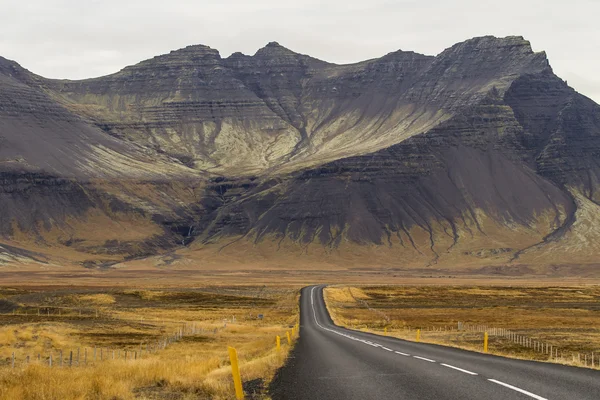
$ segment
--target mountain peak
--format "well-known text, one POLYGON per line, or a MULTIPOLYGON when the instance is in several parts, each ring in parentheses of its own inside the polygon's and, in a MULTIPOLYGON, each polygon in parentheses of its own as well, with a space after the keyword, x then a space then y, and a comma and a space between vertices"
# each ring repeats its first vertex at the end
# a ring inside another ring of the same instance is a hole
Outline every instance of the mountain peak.
MULTIPOLYGON (((535 53, 532 49, 530 42, 521 36, 496 37, 492 35, 472 38, 456 44, 440 53, 433 62, 432 68, 446 71, 452 75, 455 67, 460 66, 462 75, 475 73, 498 77, 528 73, 551 72, 551 68, 544 52, 535 53)), ((455 75, 453 79, 459 79, 455 75)))
POLYGON ((448 53, 470 53, 474 53, 479 55, 483 52, 490 53, 509 53, 514 56, 518 55, 523 57, 534 55, 543 54, 545 53, 535 53, 532 48, 531 43, 522 36, 516 36, 498 37, 489 35, 487 36, 476 37, 456 44, 446 50, 441 54, 448 53))
POLYGON ((190 45, 177 50, 173 50, 166 54, 159 55, 131 66, 126 67, 121 71, 129 71, 141 68, 153 67, 159 65, 174 67, 192 67, 199 64, 208 65, 218 64, 221 58, 219 51, 210 47, 205 45, 198 44, 196 45, 190 45))
POLYGON ((4 58, 5 57, 0 56, 0 70, 4 69, 7 70, 23 70, 23 68, 16 62, 12 60, 4 58))
POLYGON ((157 56, 153 58, 153 60, 175 58, 175 59, 196 58, 210 57, 213 58, 220 58, 220 55, 219 51, 208 46, 200 44, 196 44, 194 45, 190 45, 180 49, 170 51, 169 53, 157 56))
POLYGON ((14 61, 0 56, 0 74, 7 76, 22 82, 31 82, 37 78, 37 76, 21 66, 21 65, 14 61))
POLYGON ((299 55, 299 54, 283 46, 275 41, 273 41, 268 43, 263 47, 258 50, 255 54, 255 56, 271 56, 292 55, 299 55))
POLYGON ((209 46, 201 44, 196 44, 192 45, 189 45, 183 48, 177 50, 173 50, 169 53, 171 54, 176 53, 218 53, 218 50, 214 49, 209 46))

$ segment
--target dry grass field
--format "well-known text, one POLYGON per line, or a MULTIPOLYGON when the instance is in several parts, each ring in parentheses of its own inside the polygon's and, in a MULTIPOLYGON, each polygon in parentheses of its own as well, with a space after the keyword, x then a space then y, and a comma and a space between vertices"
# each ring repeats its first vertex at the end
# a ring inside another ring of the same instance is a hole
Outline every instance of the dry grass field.
POLYGON ((595 367, 599 367, 600 357, 600 286, 546 287, 395 286, 338 286, 325 289, 326 301, 332 317, 338 325, 384 334, 416 341, 416 330, 421 329, 421 341, 459 347, 476 351, 483 351, 483 330, 492 333, 492 328, 510 330, 513 335, 518 335, 517 342, 501 335, 490 335, 488 352, 511 357, 549 361, 591 367, 593 358, 595 367), (548 351, 540 350, 538 342, 552 347, 554 356, 550 356, 548 351), (464 323, 468 329, 458 330, 458 322, 464 323))
POLYGON ((53 400, 76 399, 231 399, 234 394, 227 345, 237 349, 245 392, 252 398, 265 398, 264 390, 276 369, 282 365, 289 350, 285 334, 298 320, 298 290, 290 287, 239 286, 235 287, 207 286, 195 289, 152 289, 53 288, 37 287, 0 289, 0 399, 12 400, 27 399, 53 400), (187 335, 163 349, 150 350, 185 326, 187 335), (274 342, 277 335, 282 336, 282 349, 278 352, 274 342), (63 355, 62 368, 59 363, 61 350, 63 355), (11 367, 14 352, 15 368, 11 367), (50 354, 54 365, 49 367, 50 354))

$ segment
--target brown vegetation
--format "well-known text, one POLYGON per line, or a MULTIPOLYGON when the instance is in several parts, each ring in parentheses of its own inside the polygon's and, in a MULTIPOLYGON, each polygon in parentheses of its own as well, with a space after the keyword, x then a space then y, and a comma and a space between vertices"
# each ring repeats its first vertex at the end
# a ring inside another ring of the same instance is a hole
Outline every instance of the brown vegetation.
POLYGON ((593 353, 596 366, 600 360, 600 317, 599 313, 600 286, 550 287, 463 287, 456 286, 378 287, 328 287, 325 291, 328 308, 335 322, 340 325, 382 334, 387 330, 389 335, 409 340, 416 340, 416 329, 421 329, 422 341, 464 348, 476 351, 483 351, 483 331, 498 328, 507 329, 520 337, 551 346, 559 354, 558 359, 547 354, 500 336, 490 336, 489 349, 491 353, 513 357, 565 363, 590 367, 593 353), (475 330, 458 330, 459 322, 471 327, 483 327, 475 330))
POLYGON ((197 289, 129 290, 73 289, 0 289, 0 399, 186 399, 231 398, 234 391, 226 346, 237 348, 246 393, 253 398, 263 398, 266 386, 277 368, 283 364, 289 350, 284 340, 281 352, 275 349, 275 336, 284 335, 297 321, 297 290, 283 287, 205 287, 197 289), (188 335, 164 349, 148 353, 148 347, 179 329, 184 323, 195 328, 195 335, 188 327, 188 335), (72 367, 68 366, 70 351, 79 352, 79 366, 75 355, 72 367), (55 361, 51 369, 48 364, 50 354, 55 361), (63 367, 59 363, 61 349, 64 357, 63 367), (16 360, 15 368, 11 368, 13 352, 16 360), (125 350, 129 351, 129 360, 124 359, 125 350), (98 354, 93 358, 94 346, 98 354), (100 348, 104 359, 100 362, 100 348), (83 358, 87 353, 87 365, 83 358))

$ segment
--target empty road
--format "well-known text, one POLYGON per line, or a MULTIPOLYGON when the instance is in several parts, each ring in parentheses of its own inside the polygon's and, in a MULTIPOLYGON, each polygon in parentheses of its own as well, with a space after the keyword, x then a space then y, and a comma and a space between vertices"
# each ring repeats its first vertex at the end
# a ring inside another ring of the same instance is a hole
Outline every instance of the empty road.
POLYGON ((273 399, 334 400, 396 399, 427 400, 545 400, 600 400, 600 371, 543 363, 511 359, 423 343, 417 343, 340 328, 334 325, 325 307, 323 299, 323 286, 314 286, 303 289, 300 302, 301 320, 300 338, 286 366, 280 370, 271 385, 270 392, 273 399))

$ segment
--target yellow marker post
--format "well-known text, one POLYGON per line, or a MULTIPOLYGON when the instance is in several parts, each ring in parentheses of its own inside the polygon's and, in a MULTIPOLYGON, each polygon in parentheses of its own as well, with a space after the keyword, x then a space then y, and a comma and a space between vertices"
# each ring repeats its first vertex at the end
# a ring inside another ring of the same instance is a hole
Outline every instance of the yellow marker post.
POLYGON ((388 331, 387 327, 384 327, 384 333, 387 337, 388 331))
POLYGON ((286 331, 287 341, 288 341, 288 345, 291 345, 291 339, 290 332, 288 331, 286 331))
POLYGON ((244 400, 244 395, 243 391, 241 378, 238 361, 237 352, 234 348, 228 346, 228 350, 231 364, 235 390, 236 395, 236 399, 240 400, 244 400))
POLYGON ((421 330, 419 329, 417 329, 416 334, 416 341, 419 342, 421 341, 421 330))
POLYGON ((484 335, 484 350, 483 348, 484 353, 488 353, 488 332, 485 332, 484 335))
POLYGON ((276 349, 279 351, 281 348, 281 343, 280 336, 276 336, 276 349))

